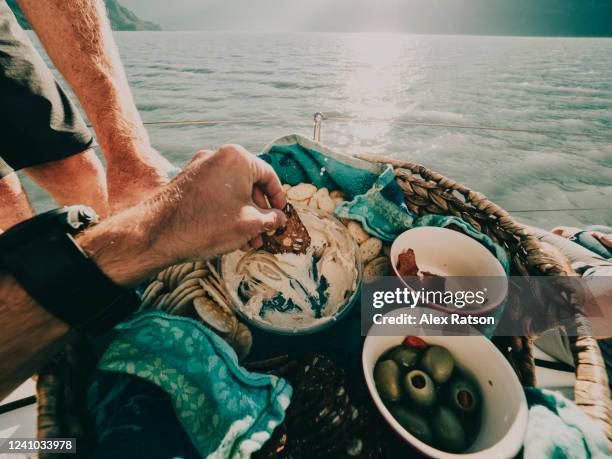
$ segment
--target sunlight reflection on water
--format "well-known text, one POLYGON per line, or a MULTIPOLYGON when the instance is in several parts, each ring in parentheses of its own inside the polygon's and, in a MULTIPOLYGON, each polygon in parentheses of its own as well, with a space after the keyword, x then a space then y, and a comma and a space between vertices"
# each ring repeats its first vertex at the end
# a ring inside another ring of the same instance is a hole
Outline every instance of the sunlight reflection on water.
MULTIPOLYGON (((411 60, 402 40, 398 40, 398 36, 388 35, 373 36, 367 35, 360 35, 346 42, 345 59, 352 64, 352 70, 344 88, 344 95, 346 102, 344 109, 347 117, 360 119, 370 117, 392 119, 401 115, 402 109, 398 106, 400 99, 399 94, 410 86, 410 80, 405 70, 411 60)), ((390 123, 379 122, 368 124, 348 123, 348 127, 354 139, 360 143, 384 144, 384 139, 388 137, 391 127, 390 123)))

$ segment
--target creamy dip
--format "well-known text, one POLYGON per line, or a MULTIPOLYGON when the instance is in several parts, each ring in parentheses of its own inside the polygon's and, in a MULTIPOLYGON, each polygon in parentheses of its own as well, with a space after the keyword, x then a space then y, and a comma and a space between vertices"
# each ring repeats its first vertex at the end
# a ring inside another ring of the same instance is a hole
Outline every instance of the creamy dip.
POLYGON ((236 251, 224 256, 221 262, 222 275, 232 301, 242 313, 252 320, 285 331, 298 331, 319 325, 330 320, 352 299, 360 281, 358 246, 344 225, 328 213, 308 208, 296 208, 301 219, 311 238, 311 244, 305 254, 273 254, 260 250, 252 250, 248 252, 236 251))

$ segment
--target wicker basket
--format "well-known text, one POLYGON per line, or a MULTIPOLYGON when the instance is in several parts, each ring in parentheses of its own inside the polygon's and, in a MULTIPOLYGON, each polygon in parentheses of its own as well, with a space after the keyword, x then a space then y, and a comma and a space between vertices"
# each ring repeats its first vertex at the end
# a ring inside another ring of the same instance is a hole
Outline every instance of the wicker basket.
MULTIPOLYGON (((562 278, 571 274, 568 262, 560 254, 548 252, 526 226, 517 222, 504 210, 489 200, 485 196, 418 164, 401 161, 381 156, 359 155, 358 158, 375 163, 385 163, 394 166, 397 182, 404 192, 406 204, 410 210, 419 215, 431 213, 457 216, 468 222, 500 244, 510 254, 512 275, 529 276, 558 276, 562 278)), ((39 436, 43 438, 81 435, 85 439, 80 445, 92 437, 87 432, 87 420, 76 401, 83 401, 84 383, 92 368, 92 358, 75 358, 75 352, 85 355, 90 351, 82 344, 68 349, 42 370, 38 385, 39 403, 39 436)), ((572 348, 576 365, 575 403, 599 424, 607 437, 612 452, 612 405, 605 366, 596 340, 592 335, 587 321, 569 285, 563 294, 540 305, 542 314, 556 313, 561 319, 571 315, 576 324, 576 337, 572 338, 572 348)), ((536 326, 525 332, 526 336, 497 338, 493 341, 513 366, 523 385, 528 386, 535 385, 535 368, 532 350, 532 343, 538 330, 536 326)), ((506 314, 519 314, 517 308, 510 297, 506 314)), ((537 325, 537 316, 532 323, 537 325)), ((47 459, 53 456, 41 455, 47 459)))

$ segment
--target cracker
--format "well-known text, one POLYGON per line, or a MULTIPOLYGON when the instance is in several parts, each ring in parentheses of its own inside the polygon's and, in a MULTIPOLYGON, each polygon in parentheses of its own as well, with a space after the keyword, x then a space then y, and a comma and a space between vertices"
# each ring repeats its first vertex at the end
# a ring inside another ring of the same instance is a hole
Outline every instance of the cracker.
POLYGON ((287 192, 287 199, 295 201, 303 201, 308 199, 312 197, 318 189, 314 185, 307 183, 301 183, 297 185, 290 188, 287 192))
POLYGON ((331 198, 327 188, 323 187, 316 192, 311 199, 311 200, 316 198, 317 204, 318 209, 322 210, 326 212, 332 213, 335 208, 334 202, 331 198))
POLYGON ((204 260, 198 260, 194 262, 194 265, 193 269, 194 271, 204 269, 206 265, 204 260))
POLYGON ((292 252, 298 254, 304 254, 310 245, 311 239, 297 212, 293 206, 288 203, 283 210, 287 218, 286 226, 271 233, 263 233, 262 238, 264 243, 261 249, 274 254, 292 252))
POLYGON ((359 248, 361 257, 363 263, 367 263, 367 262, 376 258, 380 253, 382 249, 382 242, 379 238, 371 237, 361 244, 359 248))
POLYGON ((295 206, 300 207, 308 207, 310 200, 311 199, 302 200, 304 201, 299 201, 288 199, 287 198, 287 202, 295 206))
POLYGON ((199 269, 191 272, 186 275, 181 281, 181 283, 185 282, 188 280, 193 279, 197 279, 205 277, 208 273, 208 269, 199 269))
POLYGON ((153 309, 165 310, 167 306, 167 300, 169 296, 168 292, 163 294, 159 295, 152 304, 151 307, 153 309))
POLYGON ((178 295, 172 295, 172 298, 167 298, 166 302, 168 306, 167 312, 172 313, 173 311, 180 303, 184 299, 190 296, 195 292, 198 296, 204 295, 204 291, 200 288, 199 284, 195 286, 191 287, 181 290, 178 295))
POLYGON ((215 302, 201 295, 193 300, 194 309, 202 321, 214 330, 223 334, 228 334, 235 330, 236 324, 236 318, 231 313, 224 309, 219 307, 215 302))
POLYGON ((175 288, 175 289, 168 293, 167 301, 168 305, 172 305, 177 297, 183 293, 187 289, 193 288, 198 286, 198 282, 196 278, 192 280, 189 280, 182 283, 175 288))
POLYGON ((181 315, 191 310, 189 309, 193 307, 193 301, 197 298, 201 297, 205 295, 204 291, 202 289, 198 289, 192 291, 188 294, 182 297, 179 301, 172 305, 170 310, 167 312, 177 315, 181 315))
POLYGON ((239 361, 242 361, 249 353, 252 347, 253 341, 252 335, 248 327, 238 321, 234 335, 231 337, 230 344, 233 347, 237 354, 239 361))
POLYGON ((341 197, 333 197, 331 198, 334 204, 334 208, 346 201, 341 197))
POLYGON ((385 256, 379 256, 366 264, 364 268, 363 274, 363 278, 365 283, 369 283, 375 280, 380 277, 390 275, 391 269, 390 260, 385 256))
POLYGON ((179 284, 181 276, 187 273, 190 268, 192 267, 192 263, 187 262, 182 264, 175 265, 170 276, 166 285, 169 290, 175 289, 179 284))
POLYGON ((370 238, 370 235, 365 231, 360 223, 356 221, 350 221, 347 223, 347 227, 351 235, 357 242, 360 245, 370 238))

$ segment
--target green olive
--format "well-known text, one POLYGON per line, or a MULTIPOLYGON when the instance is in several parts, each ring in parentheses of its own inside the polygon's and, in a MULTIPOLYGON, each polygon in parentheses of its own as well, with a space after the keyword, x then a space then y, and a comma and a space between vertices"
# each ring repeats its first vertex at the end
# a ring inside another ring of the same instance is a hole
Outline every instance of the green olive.
POLYGON ((374 370, 374 379, 377 390, 382 399, 388 402, 395 402, 399 401, 402 395, 400 384, 400 371, 398 365, 392 360, 384 360, 377 363, 374 370))
POLYGON ((388 349, 380 356, 378 360, 381 361, 391 359, 391 355, 398 349, 402 348, 403 347, 401 344, 392 347, 388 349))
POLYGON ((396 362, 400 369, 407 370, 411 369, 415 366, 419 356, 419 353, 414 349, 403 346, 399 346, 391 351, 389 356, 392 360, 396 362))
POLYGON ((433 440, 433 433, 426 419, 415 411, 401 406, 393 406, 390 410, 393 416, 399 423, 404 428, 413 435, 423 442, 430 444, 433 440))
POLYGON ((431 378, 424 372, 420 370, 411 370, 404 378, 404 389, 414 404, 422 408, 430 408, 435 405, 437 397, 434 384, 431 378))
POLYGON ((465 433, 462 425, 457 416, 453 411, 446 407, 439 406, 433 417, 431 424, 435 440, 435 445, 441 449, 452 452, 463 452, 467 447, 467 442, 465 433))
POLYGON ((426 350, 422 357, 421 364, 423 368, 437 384, 443 384, 449 379, 453 371, 455 363, 453 357, 447 349, 439 346, 432 346, 426 350))
POLYGON ((460 418, 464 432, 465 432, 468 444, 468 445, 472 443, 477 437, 481 429, 480 415, 478 412, 472 413, 456 412, 460 418))
POLYGON ((467 379, 462 377, 457 377, 450 382, 447 388, 447 395, 450 406, 460 412, 469 413, 473 413, 480 407, 481 399, 479 390, 474 383, 467 379))

